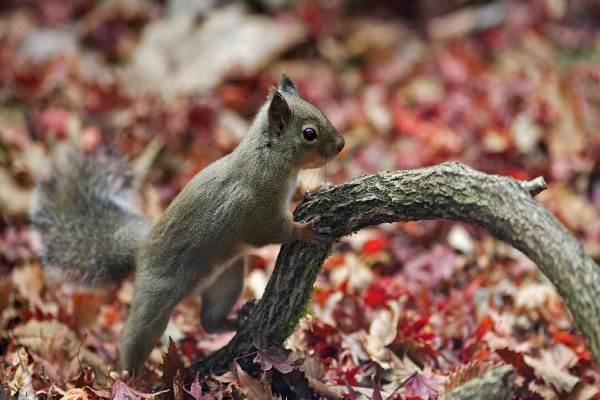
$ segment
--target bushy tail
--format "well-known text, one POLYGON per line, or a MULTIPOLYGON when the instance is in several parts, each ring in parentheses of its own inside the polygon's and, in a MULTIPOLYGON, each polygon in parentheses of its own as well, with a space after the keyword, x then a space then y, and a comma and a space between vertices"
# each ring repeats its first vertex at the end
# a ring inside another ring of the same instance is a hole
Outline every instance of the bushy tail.
POLYGON ((97 286, 122 279, 135 270, 135 259, 137 250, 151 229, 152 224, 147 218, 131 209, 127 204, 126 194, 132 185, 132 180, 124 167, 124 162, 103 154, 87 156, 71 151, 54 169, 49 179, 37 184, 30 212, 32 224, 40 234, 45 248, 39 256, 43 267, 60 268, 69 278, 73 278, 84 284, 97 286))

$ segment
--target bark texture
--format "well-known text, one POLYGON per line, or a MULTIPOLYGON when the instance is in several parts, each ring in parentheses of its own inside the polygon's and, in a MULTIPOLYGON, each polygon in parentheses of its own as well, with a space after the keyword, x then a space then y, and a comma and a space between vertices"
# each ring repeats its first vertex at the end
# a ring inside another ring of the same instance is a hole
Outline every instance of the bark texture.
MULTIPOLYGON (((587 256, 579 242, 546 208, 533 199, 532 195, 544 188, 543 180, 520 182, 511 178, 481 173, 459 163, 445 163, 437 166, 405 171, 384 172, 354 179, 322 193, 300 205, 294 213, 296 220, 310 220, 320 215, 319 228, 328 231, 334 240, 366 227, 391 222, 444 218, 463 221, 484 227, 494 235, 519 249, 532 260, 556 287, 573 316, 575 323, 583 334, 596 362, 600 362, 600 270, 593 260, 587 256)), ((191 368, 205 374, 209 372, 220 373, 227 369, 232 359, 253 353, 256 336, 268 339, 272 343, 282 343, 291 333, 307 309, 314 282, 324 260, 332 248, 328 244, 296 243, 282 246, 273 275, 261 300, 252 311, 248 319, 227 346, 194 364, 191 368)))
POLYGON ((488 399, 500 400, 504 399, 508 400, 512 399, 517 388, 509 382, 510 375, 514 373, 513 367, 509 365, 505 365, 488 372, 481 377, 476 378, 453 390, 449 393, 440 397, 439 400, 476 400, 484 397, 488 399))

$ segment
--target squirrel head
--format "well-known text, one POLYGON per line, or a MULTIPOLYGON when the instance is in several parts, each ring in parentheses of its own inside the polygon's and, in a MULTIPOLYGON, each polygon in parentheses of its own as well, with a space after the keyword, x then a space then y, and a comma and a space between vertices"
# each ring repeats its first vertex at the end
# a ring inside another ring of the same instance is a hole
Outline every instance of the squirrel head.
POLYGON ((268 129, 272 145, 283 150, 298 169, 318 168, 337 156, 344 146, 345 141, 320 110, 300 97, 294 81, 287 74, 282 74, 277 88, 272 90, 268 100, 268 129))

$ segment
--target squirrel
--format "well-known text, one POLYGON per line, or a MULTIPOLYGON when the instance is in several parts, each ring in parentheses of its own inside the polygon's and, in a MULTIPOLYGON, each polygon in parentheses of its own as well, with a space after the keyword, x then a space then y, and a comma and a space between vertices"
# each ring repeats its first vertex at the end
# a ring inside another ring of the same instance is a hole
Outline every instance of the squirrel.
POLYGON ((72 156, 62 165, 56 165, 49 180, 38 184, 30 213, 32 225, 40 234, 45 247, 40 256, 41 266, 58 268, 90 285, 99 285, 117 281, 134 272, 134 292, 130 311, 122 334, 120 352, 121 368, 140 374, 146 359, 166 328, 171 313, 176 304, 196 290, 201 294, 200 323, 208 333, 235 330, 235 322, 227 317, 240 294, 244 278, 245 256, 247 250, 269 244, 302 241, 330 241, 325 231, 315 226, 318 218, 307 222, 294 222, 288 205, 297 187, 299 170, 320 167, 337 156, 344 147, 345 141, 320 110, 300 97, 295 82, 283 73, 277 88, 273 88, 257 114, 247 134, 233 151, 204 168, 178 194, 155 225, 147 218, 128 205, 125 194, 131 187, 131 181, 123 173, 123 165, 101 156, 72 156))

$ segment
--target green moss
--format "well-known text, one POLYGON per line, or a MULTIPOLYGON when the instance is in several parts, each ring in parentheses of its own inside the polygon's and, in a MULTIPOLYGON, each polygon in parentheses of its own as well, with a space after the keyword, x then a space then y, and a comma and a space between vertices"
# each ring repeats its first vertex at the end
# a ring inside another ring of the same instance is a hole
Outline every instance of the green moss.
POLYGON ((292 333, 298 324, 301 318, 309 315, 312 302, 312 294, 314 283, 326 257, 332 252, 331 247, 327 254, 314 261, 317 261, 305 267, 310 268, 310 274, 308 278, 311 282, 309 293, 305 294, 306 301, 294 311, 288 322, 278 327, 275 332, 275 337, 278 342, 283 343, 292 333))

